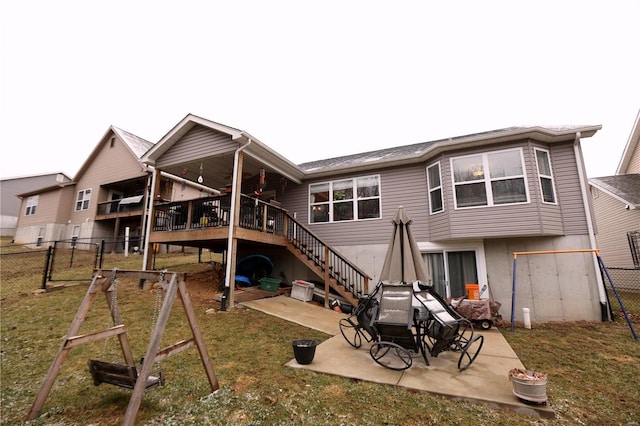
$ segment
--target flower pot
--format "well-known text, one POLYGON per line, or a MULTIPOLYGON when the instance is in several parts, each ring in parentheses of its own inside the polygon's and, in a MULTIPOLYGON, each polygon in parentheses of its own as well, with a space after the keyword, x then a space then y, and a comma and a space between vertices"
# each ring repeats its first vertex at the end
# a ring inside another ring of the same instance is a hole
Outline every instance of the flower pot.
POLYGON ((511 381, 513 389, 513 394, 520 399, 527 402, 540 403, 546 403, 547 400, 546 391, 547 378, 545 374, 529 370, 513 369, 509 373, 509 377, 511 381))
POLYGON ((310 364, 313 360, 317 344, 315 340, 303 339, 301 340, 294 340, 292 343, 295 358, 298 363, 303 365, 310 364))

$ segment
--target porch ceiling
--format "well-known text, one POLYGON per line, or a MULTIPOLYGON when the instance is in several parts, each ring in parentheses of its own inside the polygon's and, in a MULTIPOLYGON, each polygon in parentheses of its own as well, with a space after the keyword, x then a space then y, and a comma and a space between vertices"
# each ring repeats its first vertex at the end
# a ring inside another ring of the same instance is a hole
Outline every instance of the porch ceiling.
MULTIPOLYGON (((186 162, 165 167, 161 170, 181 178, 204 185, 211 188, 220 190, 224 189, 225 185, 232 183, 232 177, 234 161, 234 155, 233 152, 217 156, 191 160, 186 162), (198 181, 199 176, 202 176, 202 182, 198 181)), ((260 168, 264 168, 267 173, 277 173, 277 171, 271 169, 249 156, 245 156, 243 161, 242 180, 244 181, 253 177, 257 178, 259 174, 260 168)))

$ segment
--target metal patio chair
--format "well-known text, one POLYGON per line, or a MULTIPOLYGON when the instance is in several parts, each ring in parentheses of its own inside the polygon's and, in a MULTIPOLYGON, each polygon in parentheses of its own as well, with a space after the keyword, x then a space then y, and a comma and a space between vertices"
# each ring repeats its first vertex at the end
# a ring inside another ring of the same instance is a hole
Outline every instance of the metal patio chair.
POLYGON ((429 366, 428 355, 435 358, 443 351, 452 351, 459 352, 458 367, 460 371, 467 369, 476 359, 483 345, 484 336, 475 334, 471 322, 457 313, 448 303, 431 288, 425 287, 416 292, 413 285, 394 285, 380 283, 370 295, 362 297, 350 316, 340 320, 340 328, 343 336, 352 347, 359 348, 364 340, 371 344, 369 350, 372 359, 381 366, 395 370, 404 370, 411 367, 414 357, 420 354, 429 366))

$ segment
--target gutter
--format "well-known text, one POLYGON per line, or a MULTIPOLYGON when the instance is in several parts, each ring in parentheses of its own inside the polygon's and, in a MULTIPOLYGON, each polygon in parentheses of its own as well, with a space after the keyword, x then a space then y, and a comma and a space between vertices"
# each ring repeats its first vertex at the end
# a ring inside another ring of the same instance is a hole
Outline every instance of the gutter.
MULTIPOLYGON (((582 158, 582 154, 580 146, 580 141, 581 133, 577 130, 573 146, 578 168, 578 175, 581 187, 582 200, 588 227, 590 246, 591 250, 597 250, 597 245, 594 230, 590 205, 589 200, 587 195, 588 187, 585 170, 582 158)), ((598 261, 599 253, 592 251, 592 258, 595 270, 601 311, 601 320, 604 322, 609 320, 607 308, 607 302, 606 293, 600 270, 600 266, 598 261)))
MULTIPOLYGON (((252 139, 249 137, 247 143, 239 147, 234 153, 233 177, 232 182, 232 187, 230 209, 229 215, 228 236, 225 279, 223 296, 226 294, 230 294, 232 280, 235 281, 234 277, 231 276, 233 259, 232 254, 233 243, 235 224, 235 212, 237 208, 236 203, 236 194, 239 189, 238 186, 238 164, 239 154, 252 143, 252 139)), ((222 310, 226 310, 226 299, 222 303, 222 310)), ((233 301, 233 296, 231 300, 233 301)))

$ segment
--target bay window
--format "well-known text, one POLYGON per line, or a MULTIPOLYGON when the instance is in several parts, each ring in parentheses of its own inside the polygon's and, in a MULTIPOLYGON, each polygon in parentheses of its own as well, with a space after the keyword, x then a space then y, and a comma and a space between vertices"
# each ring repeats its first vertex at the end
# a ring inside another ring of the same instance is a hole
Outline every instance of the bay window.
POLYGON ((451 158, 451 164, 456 208, 461 208, 481 206, 489 206, 528 202, 528 197, 524 172, 524 166, 521 148, 512 150, 498 151, 461 157, 451 158))

